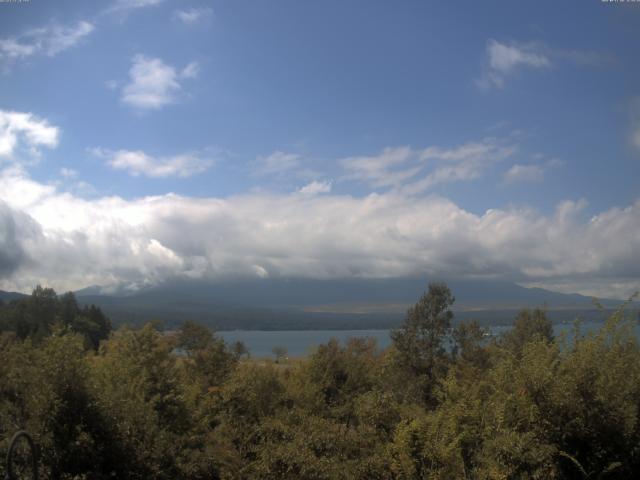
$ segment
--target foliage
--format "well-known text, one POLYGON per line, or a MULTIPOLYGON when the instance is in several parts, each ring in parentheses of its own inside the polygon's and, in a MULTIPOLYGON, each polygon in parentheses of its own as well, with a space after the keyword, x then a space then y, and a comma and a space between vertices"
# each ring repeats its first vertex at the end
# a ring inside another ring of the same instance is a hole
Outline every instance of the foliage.
POLYGON ((415 381, 421 384, 423 401, 428 405, 434 405, 434 389, 436 381, 442 377, 447 368, 448 358, 444 343, 446 337, 450 332, 453 315, 450 309, 455 300, 448 287, 441 283, 430 283, 428 290, 408 312, 404 325, 399 329, 392 332, 391 336, 397 353, 396 357, 401 367, 414 375, 415 381))
POLYGON ((502 337, 502 345, 517 355, 521 355, 523 349, 526 344, 536 340, 548 342, 552 342, 554 338, 552 323, 547 317, 545 311, 539 308, 533 310, 525 309, 520 312, 514 321, 513 328, 502 337))
POLYGON ((32 432, 39 447, 41 468, 46 479, 245 479, 555 479, 634 478, 640 470, 640 351, 633 324, 620 309, 597 332, 585 333, 576 327, 572 334, 555 339, 544 310, 522 311, 516 317, 513 329, 494 340, 476 323, 460 324, 451 329, 453 295, 444 284, 433 284, 408 314, 404 326, 393 334, 394 344, 382 352, 371 339, 352 339, 344 344, 331 340, 306 358, 279 362, 249 358, 242 346, 228 346, 218 336, 198 324, 186 321, 177 333, 159 332, 151 323, 139 329, 122 328, 107 337, 83 323, 107 326, 98 310, 80 308, 70 293, 59 297, 51 290, 38 288, 28 300, 1 305, 3 332, 0 336, 0 455, 5 454, 11 434, 20 428, 32 432))
POLYGON ((86 344, 92 348, 97 349, 99 342, 108 337, 112 329, 110 321, 99 308, 93 305, 88 305, 80 308, 73 293, 69 292, 59 297, 53 289, 37 286, 33 291, 32 295, 26 298, 13 300, 6 304, 0 304, 0 332, 12 332, 21 340, 28 338, 38 342, 51 334, 56 325, 65 327, 84 336, 86 344))

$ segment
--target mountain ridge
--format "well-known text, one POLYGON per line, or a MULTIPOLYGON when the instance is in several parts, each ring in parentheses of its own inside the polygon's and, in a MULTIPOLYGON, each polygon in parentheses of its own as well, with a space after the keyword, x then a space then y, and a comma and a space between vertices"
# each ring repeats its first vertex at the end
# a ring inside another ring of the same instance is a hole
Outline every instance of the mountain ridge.
MULTIPOLYGON (((100 286, 88 287, 74 292, 81 304, 96 304, 118 324, 139 324, 151 320, 159 320, 168 328, 173 328, 185 320, 192 320, 207 324, 216 329, 272 330, 349 329, 391 328, 400 324, 409 309, 428 287, 428 281, 420 276, 377 279, 348 279, 326 280, 286 278, 274 279, 232 279, 224 281, 176 279, 134 291, 124 289, 105 294, 100 286)), ((513 282, 489 280, 445 280, 456 298, 453 308, 456 321, 474 319, 486 324, 508 324, 521 308, 545 307, 554 322, 565 322, 578 317, 597 319, 599 314, 591 298, 578 294, 565 294, 538 288, 523 287, 513 282)), ((599 302, 609 309, 622 305, 623 301, 604 299, 599 302)), ((6 293, 10 296, 23 294, 6 293)))

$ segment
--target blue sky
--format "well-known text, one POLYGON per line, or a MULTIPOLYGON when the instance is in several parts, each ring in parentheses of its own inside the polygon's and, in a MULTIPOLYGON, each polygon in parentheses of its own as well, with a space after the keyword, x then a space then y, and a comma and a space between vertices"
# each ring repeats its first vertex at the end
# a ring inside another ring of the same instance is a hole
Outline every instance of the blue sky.
POLYGON ((0 288, 29 289, 36 281, 77 289, 87 284, 136 285, 158 282, 173 275, 218 276, 232 273, 266 276, 382 276, 411 274, 495 277, 567 291, 625 296, 638 286, 640 139, 640 65, 637 61, 640 4, 594 0, 574 2, 370 2, 113 0, 98 2, 32 0, 0 4, 0 159, 4 228, 5 267, 0 267, 0 288), (104 260, 115 252, 123 257, 120 267, 104 260), (50 251, 65 261, 41 260, 50 251))

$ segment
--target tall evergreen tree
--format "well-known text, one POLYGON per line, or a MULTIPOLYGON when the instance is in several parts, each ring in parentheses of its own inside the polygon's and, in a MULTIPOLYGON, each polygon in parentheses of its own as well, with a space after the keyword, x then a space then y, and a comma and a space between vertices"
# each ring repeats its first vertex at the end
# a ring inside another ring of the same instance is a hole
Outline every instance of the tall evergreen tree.
POLYGON ((413 307, 408 310, 407 317, 402 327, 392 332, 391 337, 398 354, 398 358, 401 366, 407 369, 423 383, 424 400, 428 403, 432 402, 433 384, 446 368, 446 351, 444 343, 446 336, 450 333, 453 314, 450 308, 453 304, 455 299, 447 285, 443 283, 430 283, 428 289, 413 307))

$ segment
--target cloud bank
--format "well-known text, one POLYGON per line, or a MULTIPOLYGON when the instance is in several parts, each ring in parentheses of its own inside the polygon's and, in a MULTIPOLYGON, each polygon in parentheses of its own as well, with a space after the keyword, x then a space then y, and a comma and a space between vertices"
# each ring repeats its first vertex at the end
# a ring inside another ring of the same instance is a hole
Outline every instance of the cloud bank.
POLYGON ((639 287, 640 265, 637 254, 640 244, 640 200, 626 208, 611 208, 591 218, 583 218, 584 201, 559 203, 554 214, 548 217, 527 209, 493 209, 478 216, 439 196, 417 198, 391 192, 360 197, 334 195, 268 194, 249 194, 226 198, 192 198, 171 194, 127 200, 116 196, 87 200, 34 181, 21 168, 11 168, 0 173, 0 288, 28 290, 39 282, 61 289, 74 289, 94 284, 112 286, 153 284, 177 276, 205 278, 246 275, 328 278, 347 277, 384 277, 416 274, 500 278, 545 285, 581 286, 582 292, 603 295, 626 294, 639 287), (625 286, 614 291, 611 285, 625 286))
MULTIPOLYGON (((439 182, 468 180, 480 174, 486 167, 511 157, 517 146, 488 138, 454 147, 387 148, 377 155, 342 159, 345 175, 366 184, 387 186, 386 191, 359 196, 335 194, 330 181, 315 180, 290 193, 249 193, 223 198, 195 198, 173 194, 127 199, 115 196, 87 199, 65 188, 66 183, 47 184, 32 179, 20 159, 43 146, 53 148, 58 144, 59 129, 30 113, 0 111, 0 173, 0 289, 28 291, 37 284, 50 285, 59 290, 77 289, 92 285, 133 288, 155 284, 174 277, 217 278, 244 276, 333 278, 419 275, 455 278, 496 278, 603 296, 625 296, 640 288, 640 200, 625 208, 611 208, 587 219, 584 200, 561 202, 550 216, 525 208, 490 209, 481 214, 471 213, 443 196, 425 194, 426 189, 439 182), (395 175, 398 181, 383 182, 384 175, 395 175)), ((187 153, 170 157, 154 157, 142 151, 94 149, 110 166, 137 175, 156 177, 192 175, 211 165, 212 159, 204 153, 187 153)), ((297 168, 301 159, 296 155, 277 152, 258 161, 268 175, 297 168)), ((538 175, 516 163, 507 173, 520 180, 538 175)), ((560 161, 553 159, 540 164, 542 169, 560 165, 560 161)), ((66 168, 60 175, 76 180, 78 173, 66 168)))

